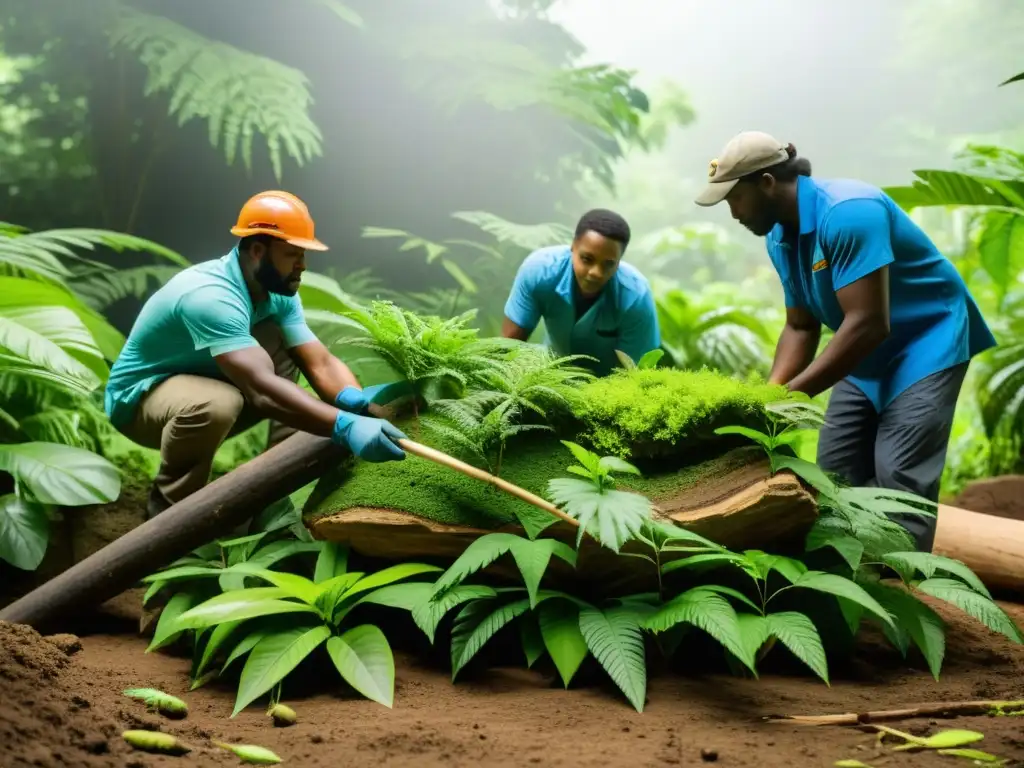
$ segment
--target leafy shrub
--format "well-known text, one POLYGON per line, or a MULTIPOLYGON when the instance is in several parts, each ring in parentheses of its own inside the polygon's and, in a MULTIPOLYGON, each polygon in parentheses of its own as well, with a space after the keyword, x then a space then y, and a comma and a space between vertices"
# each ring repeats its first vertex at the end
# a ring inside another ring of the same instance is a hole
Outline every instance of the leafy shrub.
POLYGON ((585 384, 575 414, 583 423, 586 437, 597 451, 625 458, 662 455, 677 450, 682 443, 712 439, 714 428, 721 425, 749 423, 753 426, 764 426, 763 408, 765 404, 786 398, 786 388, 755 381, 744 381, 711 371, 685 371, 663 368, 623 370, 585 384))

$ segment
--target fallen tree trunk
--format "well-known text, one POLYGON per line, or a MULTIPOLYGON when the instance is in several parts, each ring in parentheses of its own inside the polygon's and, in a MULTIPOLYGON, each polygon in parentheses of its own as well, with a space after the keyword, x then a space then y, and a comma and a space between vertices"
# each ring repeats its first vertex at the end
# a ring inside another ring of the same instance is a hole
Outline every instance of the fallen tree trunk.
POLYGON ((946 505, 939 505, 933 553, 959 560, 968 566, 994 594, 1019 598, 1024 595, 1024 521, 984 514, 946 505))
POLYGON ((0 611, 0 620, 31 625, 39 629, 97 605, 136 585, 140 579, 218 537, 226 534, 269 504, 311 483, 347 455, 347 451, 332 444, 329 439, 298 432, 271 449, 211 483, 24 596, 0 611))

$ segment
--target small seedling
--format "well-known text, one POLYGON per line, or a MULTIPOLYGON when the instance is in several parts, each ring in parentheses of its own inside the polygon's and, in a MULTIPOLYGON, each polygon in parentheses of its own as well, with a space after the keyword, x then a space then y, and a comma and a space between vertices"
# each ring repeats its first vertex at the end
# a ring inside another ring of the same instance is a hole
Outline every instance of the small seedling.
POLYGON ((273 706, 268 710, 267 715, 273 719, 275 727, 284 727, 296 724, 297 718, 295 711, 288 706, 278 703, 273 706))
POLYGON ((175 755, 182 755, 191 751, 190 747, 181 742, 172 735, 159 732, 143 730, 130 730, 122 733, 122 737, 133 748, 148 752, 154 752, 175 755))
POLYGON ((282 762, 281 758, 268 749, 254 745, 231 745, 224 743, 215 741, 213 745, 233 752, 244 762, 259 764, 276 764, 282 762))
POLYGON ((974 749, 939 749, 936 754, 966 758, 975 762, 975 764, 982 763, 989 763, 995 765, 1004 765, 1010 761, 1004 759, 983 751, 974 749))
POLYGON ((872 768, 871 766, 856 759, 845 759, 834 762, 834 768, 872 768))
POLYGON ((146 688, 134 688, 125 690, 123 694, 131 698, 142 701, 152 710, 158 711, 166 716, 176 718, 182 718, 186 716, 188 711, 186 703, 180 699, 156 689, 146 688))

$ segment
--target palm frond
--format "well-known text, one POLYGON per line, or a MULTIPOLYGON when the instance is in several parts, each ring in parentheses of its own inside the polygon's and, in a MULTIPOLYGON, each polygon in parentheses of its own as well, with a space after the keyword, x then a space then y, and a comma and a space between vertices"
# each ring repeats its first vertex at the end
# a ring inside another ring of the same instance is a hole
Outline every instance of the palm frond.
POLYGON ((161 286, 181 271, 179 267, 161 266, 142 266, 126 269, 94 269, 75 276, 69 282, 74 291, 91 307, 98 311, 104 311, 116 302, 129 297, 141 300, 147 296, 152 288, 161 286))
POLYGON ((469 223, 494 237, 500 243, 508 243, 529 251, 553 245, 568 243, 573 237, 572 229, 557 223, 548 223, 532 225, 515 224, 487 211, 460 211, 452 214, 453 218, 469 223))
POLYGON ((170 20, 122 6, 108 35, 112 47, 122 47, 137 54, 148 71, 146 95, 163 92, 170 95, 169 114, 183 125, 196 118, 207 120, 210 145, 222 149, 229 166, 239 153, 246 168, 251 170, 254 138, 258 134, 264 138, 276 179, 282 177, 282 156, 285 151, 299 166, 322 154, 322 134, 310 116, 311 96, 308 79, 301 71, 270 59, 207 38, 170 20))

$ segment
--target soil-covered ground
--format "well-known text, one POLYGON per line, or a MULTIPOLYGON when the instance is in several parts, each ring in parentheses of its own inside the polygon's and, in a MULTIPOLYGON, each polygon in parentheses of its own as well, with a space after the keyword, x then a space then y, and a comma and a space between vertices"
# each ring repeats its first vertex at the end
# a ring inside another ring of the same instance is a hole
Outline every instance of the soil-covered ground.
MULTIPOLYGON (((951 609, 937 608, 949 623, 947 655, 941 682, 935 683, 916 656, 906 663, 879 638, 864 637, 849 669, 834 670, 831 688, 802 673, 775 670, 756 680, 701 673, 698 659, 687 674, 656 673, 651 679, 645 712, 638 715, 600 675, 566 692, 550 669, 525 670, 519 656, 453 683, 439 659, 398 650, 395 706, 393 711, 353 695, 328 676, 304 682, 302 695, 287 690, 285 700, 298 712, 298 725, 275 729, 260 703, 231 719, 233 690, 215 685, 188 692, 188 658, 162 652, 144 654, 148 640, 138 635, 137 593, 127 593, 69 635, 44 638, 29 627, 0 623, 0 763, 3 767, 216 766, 241 764, 237 757, 213 746, 212 740, 262 745, 276 752, 287 765, 321 768, 340 766, 603 766, 718 765, 759 767, 826 766, 853 758, 871 766, 972 765, 971 760, 925 753, 879 752, 874 734, 856 728, 795 726, 762 722, 772 714, 821 714, 894 708, 939 701, 1024 698, 1024 651, 951 609), (128 728, 155 728, 178 736, 194 749, 184 757, 156 756, 131 750, 119 735, 128 728), (175 721, 146 711, 145 706, 121 695, 128 687, 155 687, 188 701, 188 718, 175 721)), ((928 719, 904 720, 890 725, 920 735, 951 727, 968 728, 986 734, 976 746, 1024 767, 1024 718, 977 716, 946 720, 928 719)), ((1024 607, 1006 606, 1018 623, 1024 623, 1024 607)))

